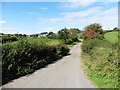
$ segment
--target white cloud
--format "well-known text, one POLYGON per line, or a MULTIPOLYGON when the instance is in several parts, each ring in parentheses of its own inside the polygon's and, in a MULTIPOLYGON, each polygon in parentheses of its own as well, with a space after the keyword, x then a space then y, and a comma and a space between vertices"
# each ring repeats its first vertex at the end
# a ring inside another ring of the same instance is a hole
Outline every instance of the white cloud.
POLYGON ((7 22, 5 21, 0 21, 0 24, 5 24, 7 22))
POLYGON ((60 22, 62 20, 59 18, 38 18, 40 23, 44 24, 49 23, 53 23, 60 22))
POLYGON ((93 15, 97 12, 99 12, 100 8, 101 7, 94 7, 96 8, 92 8, 85 10, 77 12, 70 12, 62 13, 59 15, 64 15, 64 17, 69 18, 83 17, 88 16, 91 14, 93 15))
POLYGON ((119 0, 64 0, 67 2, 119 2, 119 0))
POLYGON ((48 28, 46 29, 48 30, 53 30, 55 28, 50 27, 48 28))
POLYGON ((49 26, 48 27, 47 26, 43 28, 40 31, 39 34, 40 32, 51 32, 51 31, 55 33, 57 33, 57 30, 60 30, 61 28, 58 28, 54 26, 53 27, 49 27, 49 26), (47 28, 46 27, 47 27, 47 28))
POLYGON ((49 8, 45 7, 40 7, 41 10, 47 10, 49 8))
POLYGON ((95 3, 97 0, 70 0, 73 2, 68 2, 64 4, 62 4, 61 3, 60 8, 64 8, 75 9, 82 7, 87 7, 95 3))
POLYGON ((24 14, 33 15, 38 15, 38 13, 36 12, 24 12, 24 14))
MULTIPOLYGON (((74 1, 81 1, 81 0, 2 0, 3 2, 74 2, 74 1)), ((98 2, 118 2, 119 0, 97 0, 98 2)), ((88 2, 93 0, 84 0, 84 1, 88 2)), ((83 0, 82 0, 83 1, 83 0)))
POLYGON ((8 26, 6 27, 0 27, 0 32, 2 33, 9 34, 13 34, 17 33, 26 34, 24 33, 28 34, 30 32, 27 30, 21 29, 16 27, 8 26))
POLYGON ((118 12, 117 7, 111 8, 104 10, 102 9, 104 8, 98 7, 92 7, 94 8, 91 8, 81 11, 68 12, 64 12, 60 13, 58 18, 45 18, 47 19, 42 18, 38 19, 40 20, 40 23, 48 24, 52 25, 51 24, 57 25, 70 26, 72 27, 73 26, 81 26, 79 25, 85 26, 91 23, 101 23, 99 24, 103 25, 104 28, 112 28, 116 26, 118 26, 118 12))
POLYGON ((49 28, 45 28, 44 31, 40 31, 43 32, 47 32, 54 31, 55 28, 51 27, 47 27, 49 28))
POLYGON ((16 33, 18 29, 15 27, 0 27, 1 32, 4 33, 10 33, 16 31, 16 33))
POLYGON ((1 30, 4 31, 15 30, 19 29, 15 27, 1 27, 1 30))
POLYGON ((62 22, 67 23, 73 23, 79 20, 83 17, 90 16, 88 15, 93 15, 98 12, 99 12, 100 8, 98 7, 94 8, 91 8, 83 11, 75 12, 63 12, 58 15, 62 16, 58 18, 39 18, 39 22, 43 24, 48 24, 48 23, 52 24, 55 23, 53 24, 58 23, 64 23, 62 22))
POLYGON ((118 26, 118 13, 117 8, 110 8, 112 9, 108 9, 104 11, 100 10, 101 11, 96 12, 96 14, 91 16, 86 17, 82 16, 84 17, 78 17, 79 19, 75 21, 78 23, 82 23, 83 25, 87 25, 91 23, 100 23, 103 27, 104 28, 108 28, 106 29, 111 28, 113 28, 118 26))
POLYGON ((119 2, 119 0, 100 0, 100 2, 119 2))
POLYGON ((110 16, 109 15, 113 16, 111 15, 118 15, 118 8, 111 8, 107 10, 101 12, 100 15, 104 16, 106 15, 110 16))

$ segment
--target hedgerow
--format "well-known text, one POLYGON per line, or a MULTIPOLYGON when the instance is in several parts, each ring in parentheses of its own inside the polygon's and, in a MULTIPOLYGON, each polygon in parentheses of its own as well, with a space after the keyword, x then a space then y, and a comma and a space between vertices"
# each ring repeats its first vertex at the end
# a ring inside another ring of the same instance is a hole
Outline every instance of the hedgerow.
POLYGON ((97 46, 100 47, 98 46, 103 47, 116 48, 117 48, 116 45, 112 44, 108 41, 107 40, 103 40, 96 38, 92 39, 88 39, 83 41, 82 46, 82 50, 84 53, 88 53, 96 46, 97 46))
POLYGON ((16 41, 19 39, 15 36, 9 36, 5 35, 1 37, 2 39, 2 43, 4 43, 16 41))
POLYGON ((11 43, 7 43, 3 45, 2 46, 2 73, 3 77, 2 78, 2 84, 4 84, 12 80, 21 76, 26 75, 35 71, 35 70, 45 66, 46 65, 53 62, 53 61, 58 59, 65 55, 69 52, 69 50, 64 42, 63 42, 59 40, 52 40, 44 38, 43 39, 37 38, 39 39, 28 39, 22 40, 15 42, 11 43))
POLYGON ((82 56, 85 69, 86 70, 89 77, 97 86, 97 87, 102 88, 117 88, 119 87, 118 78, 118 47, 118 42, 116 43, 112 43, 111 41, 112 37, 116 42, 117 40, 117 38, 113 36, 113 34, 110 34, 106 37, 109 37, 109 40, 105 37, 104 32, 101 25, 99 24, 93 23, 95 24, 91 24, 86 27, 85 26, 85 30, 83 34, 83 38, 84 40, 82 44, 82 56), (109 36, 111 35, 111 37, 109 36))
POLYGON ((118 46, 114 44, 113 44, 106 40, 96 39, 95 38, 93 39, 84 40, 82 46, 82 56, 84 64, 85 68, 86 66, 87 73, 90 79, 100 88, 118 88, 118 46))

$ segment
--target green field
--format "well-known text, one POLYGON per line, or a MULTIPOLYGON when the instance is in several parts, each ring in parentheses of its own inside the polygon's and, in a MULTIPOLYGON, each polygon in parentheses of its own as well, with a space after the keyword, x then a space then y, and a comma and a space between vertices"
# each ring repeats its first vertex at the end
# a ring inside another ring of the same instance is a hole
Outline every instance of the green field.
POLYGON ((104 35, 106 36, 104 36, 106 40, 110 41, 112 43, 117 43, 118 41, 118 32, 116 31, 112 31, 114 32, 109 32, 104 35))

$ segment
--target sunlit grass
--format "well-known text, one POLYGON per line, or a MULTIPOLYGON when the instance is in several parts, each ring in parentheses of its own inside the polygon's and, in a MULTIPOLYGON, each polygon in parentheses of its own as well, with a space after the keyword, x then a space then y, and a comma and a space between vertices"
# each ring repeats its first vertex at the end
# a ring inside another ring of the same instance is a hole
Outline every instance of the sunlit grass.
POLYGON ((110 32, 106 33, 104 37, 106 37, 104 38, 114 44, 115 43, 119 42, 118 41, 118 32, 116 31, 112 32, 110 32))

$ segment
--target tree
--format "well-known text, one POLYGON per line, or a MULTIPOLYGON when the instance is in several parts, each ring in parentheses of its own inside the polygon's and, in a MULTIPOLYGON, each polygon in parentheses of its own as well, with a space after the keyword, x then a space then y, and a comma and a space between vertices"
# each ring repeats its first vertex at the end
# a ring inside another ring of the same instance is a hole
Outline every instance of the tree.
POLYGON ((0 35, 4 35, 4 33, 0 33, 0 35))
POLYGON ((18 37, 18 34, 13 34, 17 37, 18 37))
POLYGON ((101 25, 97 23, 93 23, 95 24, 91 24, 87 26, 84 28, 85 30, 83 37, 84 39, 88 39, 89 37, 89 39, 94 38, 103 39, 104 37, 104 33, 101 25))
POLYGON ((48 38, 53 39, 58 39, 57 33, 56 35, 55 33, 53 34, 48 36, 48 38))
POLYGON ((97 23, 93 23, 95 24, 91 24, 87 26, 83 29, 85 29, 85 31, 90 30, 92 30, 99 34, 103 34, 103 30, 101 25, 97 23))
POLYGON ((55 34, 55 32, 54 34, 51 30, 51 32, 49 32, 47 36, 49 36, 55 34))
POLYGON ((58 30, 58 38, 60 39, 64 39, 65 40, 69 38, 70 37, 68 29, 65 27, 65 28, 60 30, 59 32, 58 30))
POLYGON ((40 35, 48 34, 48 32, 43 32, 39 34, 42 34, 40 35))
POLYGON ((22 37, 22 34, 17 34, 19 33, 13 35, 17 36, 15 37, 22 37))
POLYGON ((22 37, 22 34, 19 34, 19 37, 22 37))
POLYGON ((31 34, 30 37, 38 37, 38 34, 31 34))
POLYGON ((75 28, 70 28, 69 32, 72 38, 73 36, 73 38, 77 37, 77 36, 80 32, 80 30, 75 28))
POLYGON ((23 33, 23 37, 26 37, 28 35, 24 34, 23 33))
POLYGON ((116 27, 112 30, 115 31, 119 31, 120 29, 116 27))

